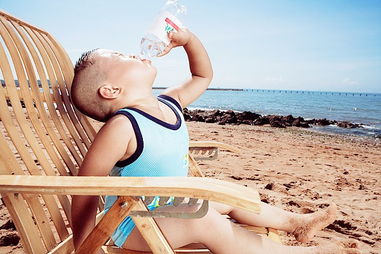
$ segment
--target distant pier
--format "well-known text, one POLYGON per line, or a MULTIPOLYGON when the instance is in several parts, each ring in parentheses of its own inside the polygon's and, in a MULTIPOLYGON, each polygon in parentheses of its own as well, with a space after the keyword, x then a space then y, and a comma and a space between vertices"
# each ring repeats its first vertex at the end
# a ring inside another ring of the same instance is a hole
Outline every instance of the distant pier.
MULTIPOLYGON (((269 93, 302 94, 312 94, 329 95, 350 96, 380 96, 381 98, 381 93, 372 93, 350 92, 340 92, 326 91, 322 91, 290 90, 281 90, 259 89, 255 89, 233 88, 209 88, 206 90, 213 91, 239 91, 252 92, 265 93, 269 93)), ((0 87, 5 87, 5 82, 0 76, 0 87)), ((162 90, 168 88, 166 87, 153 87, 153 89, 158 90, 162 90)), ((18 80, 15 80, 16 87, 20 86, 18 80)), ((41 87, 41 81, 37 79, 38 86, 41 87)), ((48 81, 49 87, 51 87, 49 79, 48 81)))
MULTIPOLYGON (((301 94, 314 94, 329 95, 350 96, 381 96, 381 93, 371 93, 351 92, 341 92, 325 91, 321 91, 291 90, 280 90, 260 89, 254 89, 234 88, 209 88, 206 90, 213 91, 239 91, 252 92, 273 93, 280 93, 301 94)), ((165 89, 168 87, 155 87, 152 89, 165 89)))
MULTIPOLYGON (((350 92, 342 92, 322 91, 313 91, 293 90, 279 90, 259 89, 243 89, 240 91, 254 92, 273 93, 281 93, 300 94, 311 94, 330 95, 349 96, 380 96, 381 98, 381 93, 370 93, 350 92)), ((225 89, 220 89, 223 90, 225 89)), ((229 90, 231 89, 226 89, 229 90)))

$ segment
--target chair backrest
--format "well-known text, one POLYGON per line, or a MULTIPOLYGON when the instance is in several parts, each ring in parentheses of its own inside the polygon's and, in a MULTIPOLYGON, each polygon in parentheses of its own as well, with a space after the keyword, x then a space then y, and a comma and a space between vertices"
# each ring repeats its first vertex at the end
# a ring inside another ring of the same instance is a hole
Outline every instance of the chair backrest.
MULTIPOLYGON (((1 81, 0 92, 0 174, 60 175, 76 175, 83 158, 95 135, 95 131, 87 119, 73 108, 69 98, 69 91, 73 75, 73 66, 67 54, 58 42, 48 33, 38 28, 28 24, 0 10, 0 77, 1 81)), ((29 253, 47 253, 54 250, 58 253, 72 249, 70 218, 70 196, 28 195, 2 193, 3 199, 13 219, 20 236, 25 251, 29 253)))

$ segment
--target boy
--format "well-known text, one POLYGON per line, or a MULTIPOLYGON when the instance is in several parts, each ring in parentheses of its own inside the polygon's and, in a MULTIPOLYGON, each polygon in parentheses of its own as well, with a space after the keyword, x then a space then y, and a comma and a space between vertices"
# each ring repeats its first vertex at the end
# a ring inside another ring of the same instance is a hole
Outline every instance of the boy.
MULTIPOLYGON (((187 176, 188 135, 181 110, 199 97, 206 89, 211 81, 213 73, 210 61, 206 51, 197 37, 188 30, 184 29, 178 32, 168 34, 171 42, 162 54, 166 54, 174 47, 182 46, 187 53, 192 77, 180 86, 168 89, 159 98, 152 95, 152 86, 157 72, 148 60, 142 60, 113 51, 100 49, 85 53, 77 63, 71 93, 71 98, 75 106, 83 113, 100 121, 107 121, 98 133, 80 168, 79 175, 105 176, 110 174, 120 176, 187 176)), ((237 226, 233 224, 222 215, 228 215, 239 222, 251 225, 272 227, 293 233, 298 241, 304 242, 309 241, 317 230, 321 229, 333 222, 336 214, 336 206, 332 205, 324 211, 306 215, 294 214, 263 203, 261 214, 256 215, 220 204, 213 203, 206 216, 200 219, 182 219, 160 218, 155 220, 172 247, 177 248, 193 243, 203 243, 214 253, 294 253, 359 253, 356 246, 350 243, 313 247, 294 247, 280 245, 237 226)), ((88 196, 73 196, 72 213, 74 244, 77 249, 94 226, 98 197, 88 196)), ((112 236, 113 241, 118 247, 147 252, 149 248, 128 216, 118 227, 112 236)), ((105 208, 110 208, 116 197, 107 197, 105 208)), ((178 209, 168 206, 156 208, 165 211, 178 209)), ((150 208, 155 208, 154 203, 150 208)))

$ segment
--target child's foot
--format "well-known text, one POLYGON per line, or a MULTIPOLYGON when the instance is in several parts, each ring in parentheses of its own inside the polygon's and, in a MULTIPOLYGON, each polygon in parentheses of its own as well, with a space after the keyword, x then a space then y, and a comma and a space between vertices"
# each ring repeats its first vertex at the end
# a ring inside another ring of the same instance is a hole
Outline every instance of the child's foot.
POLYGON ((293 222, 296 224, 295 230, 292 232, 298 242, 307 242, 311 240, 314 236, 317 231, 323 229, 334 221, 336 217, 337 208, 336 204, 332 203, 329 207, 322 211, 320 211, 310 214, 302 215, 302 219, 293 222))
POLYGON ((314 254, 361 254, 361 252, 359 249, 358 241, 354 240, 344 240, 346 241, 341 241, 336 243, 326 244, 328 245, 317 246, 315 251, 314 254))

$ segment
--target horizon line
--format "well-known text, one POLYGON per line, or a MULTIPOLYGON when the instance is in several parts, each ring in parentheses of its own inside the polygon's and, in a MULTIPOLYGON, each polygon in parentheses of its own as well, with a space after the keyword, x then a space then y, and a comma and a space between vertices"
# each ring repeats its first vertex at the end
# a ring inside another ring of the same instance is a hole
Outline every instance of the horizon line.
MULTIPOLYGON (((340 93, 347 94, 370 94, 374 95, 381 96, 381 92, 374 92, 344 91, 339 91, 319 90, 306 90, 286 89, 274 89, 254 88, 241 88, 215 87, 210 87, 205 90, 224 91, 279 91, 287 93, 288 92, 293 93, 293 92, 297 93, 300 92, 305 93, 303 92, 310 93, 337 93, 342 94, 340 93)), ((154 86, 151 88, 156 89, 165 89, 169 87, 164 86, 154 86)), ((0 79, 1 86, 5 87, 5 81, 4 79, 0 79)), ((19 81, 15 78, 16 85, 16 87, 19 81)), ((39 78, 36 82, 41 82, 39 78)))
MULTIPOLYGON (((273 89, 253 88, 235 88, 215 87, 210 87, 212 88, 208 88, 205 90, 224 91, 275 91, 295 93, 301 92, 312 93, 333 93, 338 94, 336 93, 343 94, 369 94, 381 96, 381 92, 364 92, 344 91, 339 91, 319 90, 306 90, 286 89, 273 89)), ((170 87, 158 86, 154 86, 153 89, 166 89, 170 87)))

